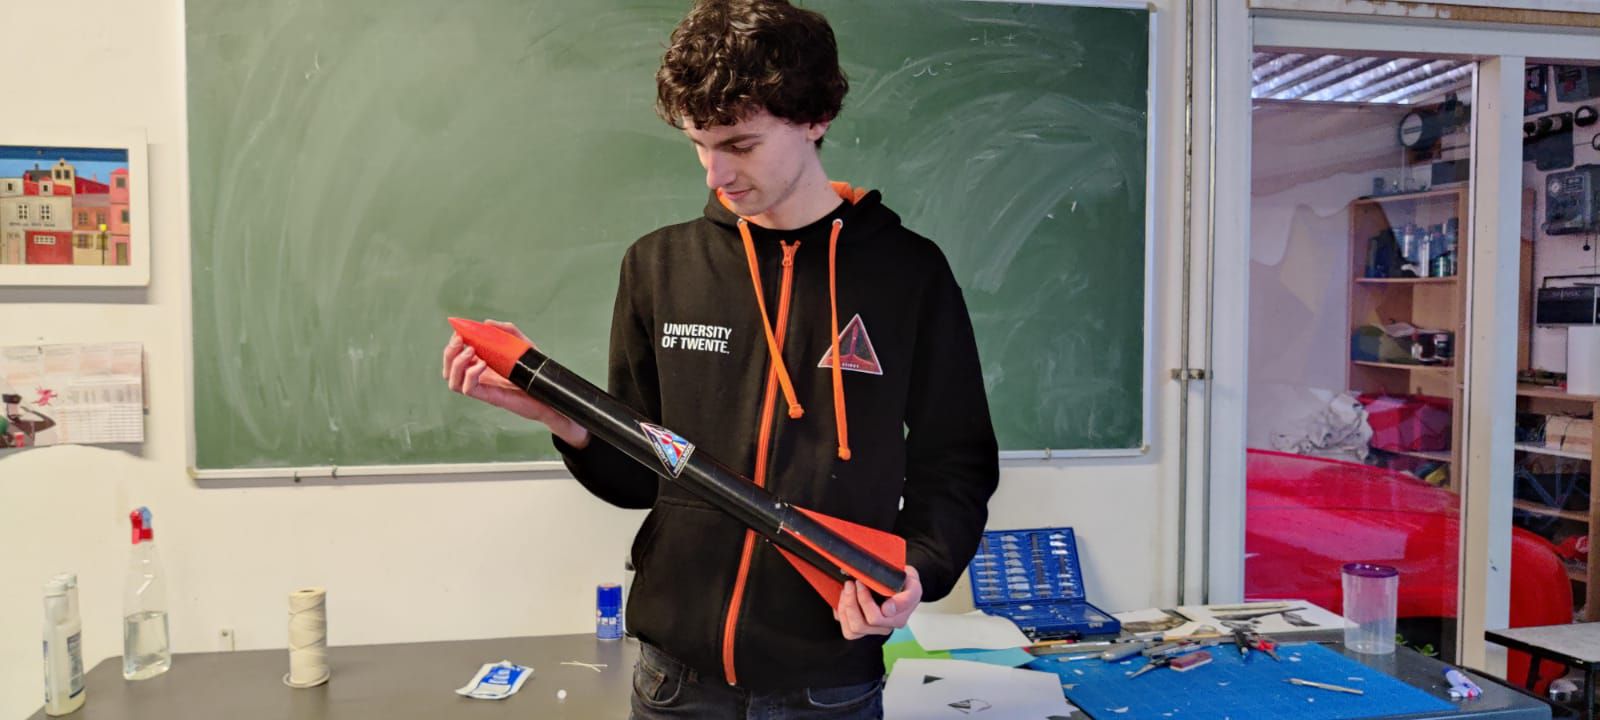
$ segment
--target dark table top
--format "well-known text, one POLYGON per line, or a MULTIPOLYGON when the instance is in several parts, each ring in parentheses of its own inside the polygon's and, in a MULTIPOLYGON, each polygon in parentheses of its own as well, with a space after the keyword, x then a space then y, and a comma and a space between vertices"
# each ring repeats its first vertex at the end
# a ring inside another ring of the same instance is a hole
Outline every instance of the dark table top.
POLYGON ((1393 655, 1365 655, 1344 648, 1336 642, 1329 645, 1347 657, 1455 704, 1457 710, 1449 712, 1399 716, 1415 720, 1427 719, 1466 718, 1473 720, 1548 720, 1552 717, 1549 705, 1516 689, 1476 672, 1457 666, 1483 690, 1483 695, 1473 699, 1456 701, 1449 698, 1450 683, 1443 676, 1446 663, 1400 646, 1393 655))
MULTIPOLYGON (((86 676, 88 699, 83 708, 68 717, 77 720, 191 719, 352 720, 431 718, 625 718, 628 712, 633 662, 639 653, 636 641, 600 641, 590 634, 328 648, 331 682, 311 689, 291 689, 282 683, 289 662, 286 649, 175 655, 172 670, 155 678, 130 683, 121 677, 120 656, 101 661, 86 676), (468 699, 453 692, 467 683, 483 664, 502 660, 533 667, 535 672, 516 695, 501 701, 468 699), (560 663, 568 661, 608 665, 600 671, 560 663), (556 699, 560 689, 566 690, 566 700, 556 699)), ((1551 716, 1547 705, 1490 679, 1469 672, 1486 693, 1480 698, 1458 703, 1459 712, 1413 718, 1470 718, 1474 720, 1548 720, 1551 716)), ((1448 698, 1442 663, 1404 648, 1389 656, 1346 655, 1440 697, 1448 698)), ((45 720, 42 709, 31 718, 45 720)))
MULTIPOLYGON (((66 717, 75 720, 195 719, 252 720, 306 720, 482 718, 624 718, 628 714, 633 663, 638 653, 637 641, 600 641, 591 634, 328 648, 331 681, 315 688, 295 689, 282 684, 289 665, 286 649, 216 653, 176 654, 170 671, 148 680, 128 681, 121 676, 121 657, 112 657, 97 664, 86 676, 87 701, 80 710, 66 717), (505 700, 468 699, 453 692, 468 683, 483 664, 505 660, 534 668, 534 674, 516 694, 505 700), (600 671, 561 663, 566 661, 608 665, 600 671), (555 697, 562 688, 568 694, 563 702, 555 697)), ((41 709, 32 718, 46 719, 41 709)))

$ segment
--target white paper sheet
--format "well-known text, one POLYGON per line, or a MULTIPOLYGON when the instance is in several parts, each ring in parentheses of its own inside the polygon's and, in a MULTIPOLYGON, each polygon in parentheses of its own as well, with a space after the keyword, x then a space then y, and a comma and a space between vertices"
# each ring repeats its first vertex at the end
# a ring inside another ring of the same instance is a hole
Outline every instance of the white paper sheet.
POLYGON ((963 614, 913 613, 908 625, 922 648, 932 651, 956 649, 982 649, 995 650, 1022 647, 1032 644, 1029 640, 1012 621, 1006 618, 988 615, 979 610, 963 614))
POLYGON ((1149 608, 1112 614, 1122 625, 1124 631, 1135 636, 1146 637, 1157 635, 1191 635, 1200 624, 1191 621, 1175 612, 1156 608, 1149 608))
POLYGON ((1251 621, 1257 632, 1272 636, 1281 636, 1330 630, 1343 630, 1347 623, 1342 617, 1316 605, 1300 600, 1245 603, 1236 605, 1183 606, 1176 608, 1178 612, 1194 622, 1185 626, 1192 633, 1195 626, 1210 625, 1226 631, 1222 623, 1227 613, 1233 612, 1248 613, 1254 608, 1271 609, 1276 605, 1302 609, 1292 612, 1295 623, 1281 614, 1264 616, 1251 621))
POLYGON ((136 343, 13 346, 0 348, 0 401, 0 426, 0 449, 67 444, 135 443, 144 441, 144 420, 142 346, 136 343))
POLYGON ((897 662, 886 683, 884 694, 885 720, 957 720, 974 716, 1011 720, 1049 720, 1053 718, 1081 717, 1063 695, 1059 677, 1055 674, 956 660, 905 659, 897 662))

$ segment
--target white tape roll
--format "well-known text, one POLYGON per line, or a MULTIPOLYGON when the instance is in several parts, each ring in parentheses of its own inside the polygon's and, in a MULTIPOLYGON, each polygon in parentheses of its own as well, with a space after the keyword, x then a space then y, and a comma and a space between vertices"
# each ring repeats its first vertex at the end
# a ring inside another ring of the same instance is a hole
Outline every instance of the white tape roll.
POLYGON ((289 673, 282 679, 287 686, 298 688, 312 687, 328 681, 331 672, 327 662, 326 637, 326 612, 325 608, 326 592, 324 588, 315 587, 295 591, 289 595, 289 673))

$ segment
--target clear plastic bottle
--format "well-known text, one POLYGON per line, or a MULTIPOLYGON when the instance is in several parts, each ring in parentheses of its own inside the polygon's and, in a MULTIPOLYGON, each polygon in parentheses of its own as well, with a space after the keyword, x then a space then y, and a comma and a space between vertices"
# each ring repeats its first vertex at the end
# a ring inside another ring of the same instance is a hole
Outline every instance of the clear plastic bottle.
POLYGON ((82 706, 86 700, 81 641, 81 619, 78 613, 75 574, 61 574, 52 578, 44 587, 44 607, 45 621, 43 637, 45 693, 44 709, 47 716, 57 716, 69 714, 82 706))
POLYGON ((124 596, 124 637, 123 676, 130 680, 146 679, 166 672, 171 666, 170 637, 163 574, 153 539, 152 517, 148 508, 142 506, 130 513, 133 545, 124 596))

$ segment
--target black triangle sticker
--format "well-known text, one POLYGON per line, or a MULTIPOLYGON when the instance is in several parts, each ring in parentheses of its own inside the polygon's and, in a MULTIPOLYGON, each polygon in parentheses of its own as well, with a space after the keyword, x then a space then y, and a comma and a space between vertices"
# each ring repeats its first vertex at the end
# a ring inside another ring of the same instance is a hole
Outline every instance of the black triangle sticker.
MULTIPOLYGON (((883 376, 883 369, 860 315, 856 314, 841 332, 838 341, 841 355, 840 360, 840 370, 883 376)), ((833 368, 831 346, 818 363, 817 368, 833 368)))

